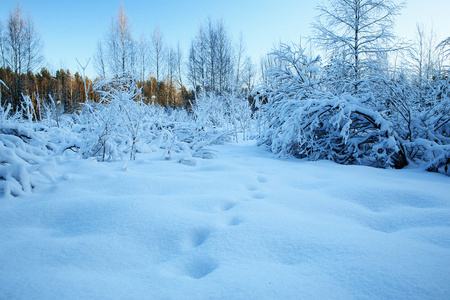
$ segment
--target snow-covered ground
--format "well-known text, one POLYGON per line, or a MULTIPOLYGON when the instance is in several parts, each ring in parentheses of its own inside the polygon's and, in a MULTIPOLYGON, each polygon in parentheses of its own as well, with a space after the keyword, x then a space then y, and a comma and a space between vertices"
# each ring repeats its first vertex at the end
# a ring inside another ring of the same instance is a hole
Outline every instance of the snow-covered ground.
POLYGON ((33 192, 19 197, 0 197, 0 299, 363 299, 448 299, 450 292, 450 181, 448 176, 416 170, 387 170, 358 166, 344 166, 325 161, 281 160, 273 158, 272 154, 250 142, 213 147, 218 158, 198 161, 195 166, 162 160, 162 152, 138 155, 137 161, 100 163, 90 159, 84 160, 61 157, 50 167, 54 180, 42 177, 33 192))

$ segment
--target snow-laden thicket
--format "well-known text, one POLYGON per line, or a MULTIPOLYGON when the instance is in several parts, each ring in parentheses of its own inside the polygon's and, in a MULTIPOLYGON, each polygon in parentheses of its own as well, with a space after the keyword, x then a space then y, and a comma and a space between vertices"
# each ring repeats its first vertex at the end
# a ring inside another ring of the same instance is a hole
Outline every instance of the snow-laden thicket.
POLYGON ((228 132, 231 133, 236 142, 237 140, 237 133, 242 133, 244 141, 253 133, 254 128, 252 120, 252 111, 247 98, 245 94, 240 94, 233 92, 229 93, 224 93, 221 95, 217 95, 213 93, 203 93, 198 96, 193 106, 193 112, 197 131, 207 128, 227 128, 228 132))
POLYGON ((429 171, 436 171, 443 166, 447 172, 450 161, 450 80, 447 73, 442 74, 436 74, 435 78, 431 80, 427 80, 419 79, 411 82, 406 78, 402 76, 396 79, 392 79, 388 81, 384 80, 383 85, 385 88, 380 95, 380 101, 384 106, 384 113, 392 122, 401 141, 401 144, 409 161, 416 164, 423 164, 429 171))
POLYGON ((102 160, 121 159, 127 156, 131 159, 135 159, 137 152, 147 151, 151 149, 165 149, 165 159, 171 159, 175 152, 177 157, 181 161, 188 161, 193 162, 192 157, 209 157, 213 155, 205 148, 209 145, 225 142, 229 140, 233 134, 247 130, 250 126, 250 109, 247 101, 241 97, 223 96, 212 94, 203 94, 197 97, 191 111, 180 109, 169 109, 151 105, 147 105, 135 80, 131 78, 101 81, 97 83, 95 88, 101 96, 101 103, 87 103, 78 118, 83 127, 83 144, 75 147, 80 149, 83 157, 98 157, 102 160))
POLYGON ((95 89, 100 96, 100 102, 86 102, 78 113, 70 114, 63 114, 57 103, 51 103, 44 108, 45 113, 36 119, 30 97, 24 96, 22 110, 12 114, 11 106, 0 107, 0 144, 1 150, 0 189, 3 194, 16 196, 31 191, 35 184, 36 179, 44 173, 42 166, 61 154, 82 158, 93 158, 100 161, 135 160, 137 153, 161 151, 161 159, 174 160, 184 164, 195 165, 198 158, 212 158, 215 154, 207 147, 236 139, 238 131, 244 133, 244 138, 252 127, 250 107, 246 98, 236 94, 223 95, 203 94, 198 96, 190 111, 183 109, 169 109, 149 103, 142 95, 135 79, 127 77, 118 79, 104 80, 96 83, 95 89))
POLYGON ((41 166, 45 163, 45 159, 52 150, 51 145, 43 138, 41 134, 28 129, 20 124, 8 123, 2 123, 0 130, 0 191, 8 195, 18 196, 31 191, 35 184, 35 177, 42 175, 41 166))
POLYGON ((40 170, 39 165, 44 163, 44 158, 49 154, 51 147, 40 134, 23 126, 19 122, 22 116, 17 112, 13 114, 11 110, 11 104, 3 106, 0 105, 0 194, 17 196, 31 191, 35 184, 35 177, 40 175, 40 170))
POLYGON ((418 86, 406 79, 393 79, 379 75, 354 82, 348 86, 359 87, 351 93, 342 88, 340 93, 335 81, 327 77, 330 67, 322 68, 320 58, 308 58, 304 49, 297 45, 281 45, 280 49, 272 53, 277 65, 266 72, 267 82, 256 90, 261 130, 259 143, 270 146, 271 150, 278 156, 294 155, 300 157, 307 157, 312 160, 327 159, 344 164, 359 164, 385 168, 390 167, 401 168, 410 163, 420 165, 431 171, 446 170, 450 160, 450 107, 449 80, 447 76, 427 82, 425 86, 418 86))

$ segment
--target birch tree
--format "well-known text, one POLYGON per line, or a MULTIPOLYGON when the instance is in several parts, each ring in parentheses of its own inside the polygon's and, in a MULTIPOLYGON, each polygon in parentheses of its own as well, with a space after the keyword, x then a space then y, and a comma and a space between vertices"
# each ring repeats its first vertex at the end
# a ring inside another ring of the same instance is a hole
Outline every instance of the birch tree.
POLYGON ((165 66, 164 62, 165 52, 165 44, 164 39, 159 27, 155 27, 152 36, 151 47, 152 55, 153 71, 155 76, 156 82, 156 99, 159 103, 160 99, 160 84, 164 77, 164 72, 165 66))
POLYGON ((224 24, 222 20, 214 23, 209 19, 206 26, 200 26, 198 33, 191 43, 189 52, 188 73, 188 78, 194 89, 200 88, 204 91, 220 93, 230 89, 235 80, 234 76, 233 59, 233 49, 231 41, 224 24))
POLYGON ((206 88, 206 41, 204 29, 201 25, 197 34, 191 43, 189 51, 188 70, 188 78, 192 86, 193 90, 197 91, 200 87, 204 91, 206 88))
POLYGON ((100 40, 97 44, 97 50, 94 57, 94 67, 100 78, 105 79, 106 77, 106 66, 104 49, 103 44, 100 40))
POLYGON ((244 37, 242 31, 240 34, 235 57, 236 60, 235 81, 234 85, 238 88, 242 85, 242 77, 244 61, 245 45, 244 37))
POLYGON ((141 83, 144 83, 146 80, 149 72, 148 68, 149 64, 149 44, 146 38, 145 32, 144 34, 143 32, 140 39, 139 48, 139 70, 141 83))
POLYGON ((135 72, 137 56, 136 45, 132 35, 132 26, 122 4, 116 17, 112 20, 109 31, 106 37, 106 56, 105 56, 107 68, 112 76, 117 77, 121 77, 129 75, 135 72))
POLYGON ((181 48, 179 42, 177 44, 176 56, 175 61, 176 59, 176 70, 178 87, 180 89, 184 88, 183 87, 183 72, 182 68, 183 60, 183 56, 181 48))
POLYGON ((0 20, 0 56, 1 66, 2 68, 6 68, 6 53, 5 55, 6 48, 5 50, 6 44, 6 39, 4 27, 3 23, 0 20))
POLYGON ((21 75, 25 73, 30 72, 37 68, 43 60, 42 49, 42 42, 33 22, 30 17, 24 18, 22 8, 18 4, 15 9, 10 14, 6 28, 4 28, 0 44, 2 59, 2 63, 11 69, 13 73, 13 83, 11 87, 11 101, 14 109, 19 107, 22 97, 23 87, 24 83, 21 75))
POLYGON ((163 36, 159 28, 160 27, 156 27, 153 32, 152 37, 152 44, 153 66, 153 70, 155 74, 155 77, 158 83, 161 81, 164 76, 164 62, 165 48, 165 44, 163 36))

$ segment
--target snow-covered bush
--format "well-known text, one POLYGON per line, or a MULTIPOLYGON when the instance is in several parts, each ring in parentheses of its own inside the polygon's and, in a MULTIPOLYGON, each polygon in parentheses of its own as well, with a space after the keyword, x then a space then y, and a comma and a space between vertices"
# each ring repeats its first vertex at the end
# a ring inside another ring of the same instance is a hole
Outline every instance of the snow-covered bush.
POLYGON ((123 154, 128 154, 131 159, 135 159, 137 145, 142 135, 142 127, 143 120, 148 110, 148 106, 143 103, 142 98, 141 91, 138 87, 135 79, 126 77, 100 81, 96 83, 95 89, 100 96, 100 103, 86 103, 82 111, 80 120, 83 122, 86 130, 83 133, 83 140, 87 142, 81 146, 84 157, 98 157, 102 160, 121 158, 123 154))
POLYGON ((259 115, 261 119, 262 127, 259 143, 270 146, 271 150, 279 156, 293 155, 299 157, 306 157, 312 160, 323 159, 329 159, 344 164, 361 164, 384 168, 389 167, 402 168, 406 163, 405 158, 397 139, 391 123, 383 118, 381 114, 372 107, 364 104, 376 102, 370 95, 358 98, 347 95, 334 96, 321 88, 319 58, 309 59, 302 48, 298 46, 290 47, 283 44, 280 50, 274 52, 275 59, 282 62, 279 67, 270 69, 267 74, 268 83, 256 90, 256 95, 259 100, 259 115))
POLYGON ((313 97, 299 101, 287 98, 281 101, 268 104, 266 118, 268 118, 259 143, 268 145, 274 153, 280 156, 286 156, 293 155, 297 157, 306 157, 311 160, 328 159, 343 164, 359 164, 383 168, 390 167, 402 168, 406 163, 395 136, 391 123, 382 118, 380 114, 361 104, 361 100, 345 95, 338 97, 328 94, 317 93, 313 97))
POLYGON ((220 95, 213 93, 203 93, 197 96, 193 105, 192 110, 197 131, 203 130, 206 128, 211 128, 223 130, 226 129, 229 133, 234 135, 241 131, 244 135, 244 140, 248 131, 250 130, 252 121, 251 114, 251 108, 247 99, 244 94, 240 94, 233 92, 225 92, 220 95))
POLYGON ((206 139, 211 138, 211 134, 215 136, 220 136, 220 139, 216 139, 216 142, 222 142, 229 141, 230 137, 234 137, 234 141, 238 141, 238 133, 242 133, 242 137, 245 141, 248 138, 249 132, 251 133, 254 121, 252 118, 252 110, 246 95, 233 92, 224 92, 220 95, 213 93, 202 93, 196 97, 195 101, 192 106, 192 111, 197 132, 209 135, 206 139))
POLYGON ((226 112, 226 108, 225 103, 222 98, 214 93, 208 93, 204 92, 196 96, 195 101, 192 105, 192 110, 197 130, 201 130, 207 128, 222 128, 226 126, 226 120, 225 116, 226 112))
POLYGON ((77 117, 77 122, 81 125, 78 130, 80 138, 75 148, 80 149, 82 157, 96 157, 101 160, 112 160, 126 158, 135 159, 136 153, 164 149, 164 159, 180 159, 192 157, 212 157, 211 152, 204 147, 230 139, 225 127, 223 104, 213 97, 203 97, 198 99, 191 113, 183 109, 171 109, 144 103, 143 98, 135 80, 131 78, 121 78, 97 82, 95 87, 100 97, 101 103, 87 102, 77 117))
POLYGON ((450 163, 450 83, 448 77, 430 80, 421 79, 417 81, 411 80, 406 80, 405 76, 397 80, 384 81, 384 85, 386 88, 383 94, 385 99, 383 104, 387 107, 385 116, 391 120, 397 133, 407 158, 409 162, 422 166, 431 171, 437 171, 441 168, 446 168, 450 163))
POLYGON ((17 196, 31 192, 36 184, 36 178, 44 176, 51 177, 42 167, 45 162, 45 158, 53 152, 52 145, 43 137, 42 133, 33 131, 33 129, 17 123, 2 122, 0 125, 0 194, 13 196, 17 196))
POLYGON ((248 95, 240 93, 228 93, 223 96, 226 106, 226 115, 228 119, 228 124, 230 124, 234 131, 235 136, 235 140, 238 141, 237 133, 241 132, 243 140, 247 140, 249 133, 251 136, 254 123, 252 116, 252 110, 250 104, 248 100, 248 95))

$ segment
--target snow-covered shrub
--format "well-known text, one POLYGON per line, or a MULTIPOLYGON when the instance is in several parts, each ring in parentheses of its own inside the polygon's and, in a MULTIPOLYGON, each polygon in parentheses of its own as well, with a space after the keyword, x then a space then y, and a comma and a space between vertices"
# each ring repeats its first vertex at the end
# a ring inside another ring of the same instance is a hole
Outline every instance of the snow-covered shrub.
MULTIPOLYGON (((450 81, 447 76, 434 90, 433 96, 435 101, 429 110, 424 111, 418 116, 424 125, 424 137, 426 137, 429 142, 427 146, 429 149, 428 156, 422 156, 422 160, 426 161, 426 168, 431 171, 438 171, 439 167, 444 167, 445 171, 448 172, 448 167, 450 164, 450 81)), ((419 140, 416 140, 416 145, 420 145, 419 140)))
POLYGON ((430 171, 437 171, 442 167, 444 168, 450 164, 450 83, 448 78, 429 80, 421 79, 417 81, 411 80, 407 81, 404 76, 398 80, 385 81, 386 92, 382 95, 385 97, 384 104, 387 108, 385 116, 391 120, 397 133, 408 160, 412 163, 423 166, 430 171))
POLYGON ((185 132, 189 132, 189 137, 183 140, 189 143, 205 144, 207 143, 212 144, 225 142, 230 140, 230 136, 232 133, 232 129, 229 129, 229 125, 227 115, 227 104, 222 97, 213 93, 203 93, 196 96, 195 102, 192 105, 193 128, 187 128, 191 126, 184 127, 185 132))
POLYGON ((32 129, 23 125, 4 122, 0 124, 0 193, 6 196, 17 196, 31 192, 35 185, 36 178, 43 175, 49 178, 49 175, 42 168, 42 164, 45 163, 45 157, 54 152, 51 146, 43 137, 41 133, 36 132, 32 129))
POLYGON ((361 104, 360 99, 356 99, 348 95, 337 97, 330 94, 323 94, 317 93, 311 98, 298 101, 287 98, 276 103, 268 103, 267 121, 264 133, 260 140, 260 144, 267 144, 277 156, 286 156, 293 155, 297 157, 306 157, 311 160, 328 159, 343 164, 360 164, 383 168, 390 167, 402 168, 405 164, 403 155, 399 147, 391 124, 387 121, 377 112, 361 104))
POLYGON ((227 123, 226 116, 226 103, 224 102, 222 97, 213 93, 208 93, 204 92, 196 96, 195 101, 192 105, 192 110, 194 117, 195 123, 199 131, 206 128, 221 128, 226 127, 227 123))
POLYGON ((142 135, 142 123, 149 107, 143 103, 141 91, 138 87, 135 79, 126 77, 100 81, 96 83, 95 89, 100 96, 101 100, 99 104, 93 103, 86 103, 82 112, 83 116, 82 119, 87 121, 85 124, 87 130, 84 134, 84 140, 88 142, 83 146, 83 157, 98 157, 103 160, 120 158, 124 154, 128 154, 131 159, 135 159, 137 145, 142 135))
POLYGON ((299 157, 306 157, 312 160, 323 159, 329 159, 344 164, 361 164, 384 168, 389 167, 402 168, 406 163, 391 123, 384 119, 373 107, 363 104, 375 102, 370 95, 359 98, 355 98, 349 95, 335 96, 322 90, 320 76, 320 58, 311 59, 306 56, 303 49, 298 46, 290 47, 286 45, 282 45, 279 50, 274 52, 275 59, 281 62, 279 67, 269 69, 267 73, 268 83, 256 90, 256 95, 259 100, 259 114, 262 126, 259 144, 268 145, 275 154, 279 156, 293 155, 299 157))
POLYGON ((230 131, 225 128, 212 126, 203 127, 196 122, 195 115, 189 114, 185 111, 181 111, 174 117, 172 112, 171 117, 174 118, 171 124, 167 123, 164 129, 166 136, 171 138, 167 139, 168 147, 161 145, 162 148, 166 149, 170 148, 172 153, 182 153, 184 156, 179 160, 190 160, 190 157, 207 158, 212 158, 216 155, 210 149, 206 148, 211 145, 222 144, 230 140, 230 131), (185 117, 180 119, 180 112, 185 117))
POLYGON ((251 107, 246 94, 238 93, 226 93, 223 97, 224 101, 225 101, 228 120, 228 123, 233 127, 235 135, 235 140, 238 142, 237 133, 241 131, 243 140, 247 140, 249 133, 251 134, 252 126, 254 122, 252 118, 252 112, 251 107))
POLYGON ((248 132, 251 128, 253 121, 251 115, 251 107, 245 95, 234 92, 225 92, 220 95, 213 93, 203 93, 197 96, 195 102, 192 106, 192 110, 197 131, 206 133, 208 130, 216 136, 223 135, 222 142, 228 140, 230 136, 234 136, 237 142, 237 134, 242 132, 244 140, 247 139, 248 132))

